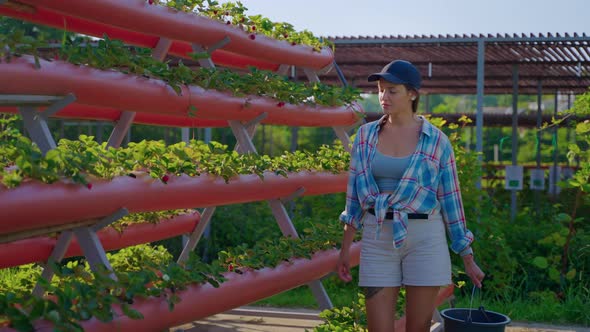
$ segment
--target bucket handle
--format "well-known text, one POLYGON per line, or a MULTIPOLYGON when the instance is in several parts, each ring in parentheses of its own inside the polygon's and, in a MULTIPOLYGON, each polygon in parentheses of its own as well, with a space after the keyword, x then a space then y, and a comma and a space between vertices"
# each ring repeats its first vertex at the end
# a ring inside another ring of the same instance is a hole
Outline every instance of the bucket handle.
POLYGON ((466 320, 467 323, 472 323, 472 307, 474 295, 476 290, 476 286, 474 284, 473 287, 471 296, 469 309, 468 316, 466 320))
MULTIPOLYGON (((476 286, 474 284, 473 287, 470 302, 469 311, 468 316, 465 322, 468 323, 472 323, 472 317, 473 305, 472 307, 474 295, 476 290, 476 286)), ((480 304, 480 305, 478 309, 483 315, 485 319, 489 322, 491 321, 486 312, 484 306, 480 304)))

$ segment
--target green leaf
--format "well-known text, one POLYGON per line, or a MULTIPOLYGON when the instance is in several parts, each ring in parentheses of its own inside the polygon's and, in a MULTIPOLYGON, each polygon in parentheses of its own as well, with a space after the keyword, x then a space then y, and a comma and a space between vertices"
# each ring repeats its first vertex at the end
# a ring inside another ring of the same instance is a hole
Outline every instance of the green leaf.
POLYGON ((577 272, 575 268, 570 270, 566 273, 566 278, 569 280, 571 280, 575 278, 577 272))
POLYGON ((188 55, 194 60, 208 59, 212 56, 207 52, 189 52, 188 55))
POLYGON ((549 269, 549 275, 550 279, 556 282, 559 282, 560 280, 560 276, 559 271, 555 268, 553 267, 549 269))
POLYGON ((571 216, 569 214, 565 213, 560 213, 555 217, 557 222, 563 222, 567 223, 571 221, 571 216))
POLYGON ((140 312, 130 307, 129 304, 125 303, 124 302, 121 306, 121 308, 124 314, 132 319, 142 319, 145 317, 140 312))
POLYGON ((533 264, 539 268, 544 269, 546 269, 548 266, 548 262, 546 258, 538 256, 533 259, 533 264))

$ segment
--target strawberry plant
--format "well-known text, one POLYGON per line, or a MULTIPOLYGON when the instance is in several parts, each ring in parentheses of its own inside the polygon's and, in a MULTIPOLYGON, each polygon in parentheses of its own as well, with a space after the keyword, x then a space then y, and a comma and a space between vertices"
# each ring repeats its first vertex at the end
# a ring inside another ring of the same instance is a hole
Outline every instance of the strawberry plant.
POLYGON ((17 186, 26 178, 36 179, 48 183, 52 183, 65 178, 84 185, 91 183, 91 178, 111 179, 117 176, 135 176, 133 172, 144 172, 157 179, 163 181, 173 175, 178 176, 182 175, 195 176, 206 174, 222 177, 228 182, 231 178, 241 174, 256 174, 262 178, 265 171, 284 176, 291 172, 308 171, 328 171, 336 174, 347 170, 349 156, 342 146, 322 146, 315 154, 299 151, 272 158, 253 154, 242 155, 217 142, 206 143, 194 140, 187 143, 182 142, 167 146, 161 141, 144 141, 137 143, 131 143, 125 148, 114 148, 98 143, 90 136, 81 135, 79 140, 75 141, 63 139, 59 141, 56 149, 49 151, 44 157, 37 147, 28 138, 18 135, 5 123, 5 133, 0 134, 10 139, 0 141, 0 167, 0 178, 3 185, 9 188, 17 186))
POLYGON ((272 267, 295 258, 310 258, 313 253, 335 247, 339 241, 341 230, 338 224, 333 224, 317 225, 303 231, 301 239, 283 238, 264 241, 251 247, 241 246, 221 252, 218 260, 206 265, 196 255, 191 255, 186 263, 180 264, 170 261, 171 257, 162 247, 152 248, 146 245, 128 248, 109 256, 117 276, 117 281, 110 279, 107 271, 90 272, 87 264, 81 264, 75 261, 62 265, 51 263, 57 277, 50 283, 44 282, 43 286, 52 298, 38 298, 29 296, 34 280, 30 280, 30 276, 38 276, 40 272, 37 267, 29 266, 18 269, 18 278, 6 279, 29 287, 17 289, 12 288, 7 284, 0 283, 0 287, 3 291, 0 297, 0 324, 11 326, 20 331, 32 331, 33 322, 38 319, 44 319, 52 322, 57 329, 80 330, 79 322, 95 317, 103 322, 113 320, 112 304, 120 304, 124 314, 133 319, 141 319, 142 315, 133 308, 134 299, 141 297, 165 297, 171 311, 181 299, 175 294, 190 285, 208 282, 217 287, 225 280, 221 273, 225 271, 241 273, 249 269, 259 269, 263 267, 272 267), (26 271, 33 269, 32 273, 26 271))
MULTIPOLYGON (((294 82, 283 76, 267 71, 251 68, 249 72, 244 74, 237 73, 227 69, 189 68, 180 60, 174 65, 168 62, 161 62, 151 57, 151 49, 143 48, 129 48, 120 41, 111 39, 105 35, 103 39, 98 41, 97 45, 92 47, 87 38, 79 37, 66 40, 60 49, 58 55, 60 59, 78 65, 83 65, 104 70, 118 70, 124 73, 163 80, 180 95, 182 86, 189 85, 196 85, 206 89, 212 89, 229 92, 239 97, 250 95, 272 98, 284 103, 332 106, 350 105, 355 101, 360 99, 360 90, 350 87, 335 87, 317 83, 300 83, 294 82)), ((31 37, 23 37, 21 32, 17 32, 0 37, 0 49, 15 50, 0 53, 0 61, 10 61, 11 57, 26 53, 34 53, 37 59, 37 48, 43 45, 43 40, 38 40, 31 37)))
MULTIPOLYGON (((568 157, 573 165, 577 159, 581 165, 571 179, 566 180, 562 185, 575 191, 575 197, 570 211, 558 213, 554 221, 561 226, 558 230, 546 236, 537 243, 546 248, 547 255, 534 257, 533 263, 536 267, 546 271, 549 278, 563 289, 566 283, 575 279, 580 273, 571 263, 571 256, 576 254, 571 252, 571 243, 577 237, 583 236, 583 234, 577 235, 577 229, 581 227, 587 218, 579 212, 582 207, 590 205, 590 121, 586 120, 575 124, 575 130, 576 138, 575 143, 570 143, 568 147, 568 157)), ((590 91, 577 98, 565 118, 572 114, 582 117, 590 114, 590 91)), ((565 120, 553 120, 551 126, 561 125, 565 120)), ((544 129, 549 126, 545 124, 544 129)), ((560 290, 559 294, 564 294, 560 290)))
POLYGON ((233 2, 227 2, 220 4, 216 1, 208 0, 173 0, 169 1, 153 0, 147 0, 152 4, 162 4, 179 11, 196 13, 196 14, 211 18, 235 27, 246 32, 253 32, 263 34, 278 40, 285 40, 293 45, 302 44, 311 46, 314 50, 319 52, 324 47, 330 47, 334 49, 333 43, 315 36, 310 31, 306 30, 300 32, 296 31, 292 25, 284 22, 274 22, 260 15, 247 15, 245 11, 249 10, 239 1, 233 2))

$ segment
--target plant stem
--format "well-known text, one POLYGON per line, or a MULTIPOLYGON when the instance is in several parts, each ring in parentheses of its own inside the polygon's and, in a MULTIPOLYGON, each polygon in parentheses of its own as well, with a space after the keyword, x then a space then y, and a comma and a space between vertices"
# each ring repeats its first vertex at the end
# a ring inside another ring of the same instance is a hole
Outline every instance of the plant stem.
POLYGON ((568 260, 569 246, 570 242, 575 232, 574 223, 576 216, 577 210, 579 206, 582 195, 582 189, 580 188, 576 194, 576 196, 569 224, 569 231, 567 237, 566 242, 563 248, 562 263, 562 269, 561 273, 563 277, 567 272, 568 260))

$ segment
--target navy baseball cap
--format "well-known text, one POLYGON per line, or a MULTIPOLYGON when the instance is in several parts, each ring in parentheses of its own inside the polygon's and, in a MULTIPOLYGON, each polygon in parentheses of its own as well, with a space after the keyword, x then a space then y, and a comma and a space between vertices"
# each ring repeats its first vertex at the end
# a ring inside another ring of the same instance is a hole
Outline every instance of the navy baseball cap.
POLYGON ((419 90, 421 86, 421 76, 419 72, 413 64, 404 60, 394 60, 384 67, 381 72, 372 74, 368 78, 369 82, 377 81, 381 78, 391 83, 408 85, 416 90, 419 90))

